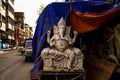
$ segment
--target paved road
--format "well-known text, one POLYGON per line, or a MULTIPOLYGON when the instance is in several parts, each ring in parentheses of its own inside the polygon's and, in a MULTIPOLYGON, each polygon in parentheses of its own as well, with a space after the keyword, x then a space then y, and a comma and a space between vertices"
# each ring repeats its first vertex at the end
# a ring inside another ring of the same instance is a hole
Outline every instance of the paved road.
POLYGON ((1 54, 0 55, 0 80, 30 80, 31 76, 31 71, 33 66, 33 62, 25 62, 24 57, 24 56, 19 53, 15 50, 10 50, 12 51, 6 51, 1 54))

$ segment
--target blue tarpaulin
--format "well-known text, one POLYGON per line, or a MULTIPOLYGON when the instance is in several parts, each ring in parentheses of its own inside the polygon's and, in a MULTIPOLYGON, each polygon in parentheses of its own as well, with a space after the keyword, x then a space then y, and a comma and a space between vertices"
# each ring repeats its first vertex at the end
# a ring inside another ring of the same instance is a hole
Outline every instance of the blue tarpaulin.
MULTIPOLYGON (((36 28, 33 39, 33 53, 34 65, 32 73, 32 78, 36 78, 38 76, 38 72, 41 68, 42 70, 42 60, 40 56, 41 50, 46 47, 48 47, 47 40, 46 42, 47 36, 47 34, 46 34, 49 29, 53 28, 53 25, 57 25, 57 24, 61 17, 62 17, 66 20, 67 24, 68 25, 69 25, 70 15, 70 2, 56 2, 52 3, 48 5, 47 6, 40 15, 37 22, 36 28)), ((101 0, 97 1, 93 0, 89 1, 85 1, 73 2, 71 3, 74 8, 79 12, 83 14, 87 12, 92 12, 101 13, 106 12, 114 7, 115 6, 111 3, 101 0)))

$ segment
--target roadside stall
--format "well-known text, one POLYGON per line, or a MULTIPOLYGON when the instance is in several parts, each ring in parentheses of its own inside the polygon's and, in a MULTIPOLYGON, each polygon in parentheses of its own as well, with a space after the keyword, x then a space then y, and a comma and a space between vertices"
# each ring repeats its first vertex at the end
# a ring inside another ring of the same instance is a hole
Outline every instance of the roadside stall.
MULTIPOLYGON (((103 0, 95 1, 97 0, 87 0, 89 1, 69 2, 58 2, 49 4, 44 10, 41 14, 38 19, 36 28, 35 33, 33 39, 33 51, 32 56, 34 60, 34 66, 32 72, 32 79, 34 80, 38 79, 43 80, 47 80, 39 77, 43 74, 42 73, 46 74, 46 72, 45 73, 43 72, 41 73, 42 70, 46 69, 44 64, 43 56, 41 55, 43 50, 51 48, 47 40, 48 36, 48 31, 51 30, 51 34, 50 36, 51 38, 54 34, 53 30, 55 26, 59 27, 59 22, 61 18, 65 19, 66 26, 71 26, 71 30, 70 34, 72 38, 74 37, 74 33, 73 32, 77 30, 78 34, 75 40, 73 47, 77 48, 81 50, 84 56, 83 65, 83 67, 85 70, 86 79, 82 79, 78 77, 77 78, 65 79, 67 80, 119 80, 118 76, 120 75, 120 52, 119 54, 120 46, 120 30, 120 7, 119 3, 114 4, 103 0)), ((51 80, 59 80, 59 79, 54 77, 50 77, 51 80)), ((71 45, 66 48, 70 47, 70 51, 71 49, 71 45)), ((54 72, 52 73, 59 74, 55 72, 54 72)), ((54 49, 55 48, 56 50, 56 47, 52 48, 54 49)), ((63 80, 65 80, 64 79, 60 79, 63 80)))

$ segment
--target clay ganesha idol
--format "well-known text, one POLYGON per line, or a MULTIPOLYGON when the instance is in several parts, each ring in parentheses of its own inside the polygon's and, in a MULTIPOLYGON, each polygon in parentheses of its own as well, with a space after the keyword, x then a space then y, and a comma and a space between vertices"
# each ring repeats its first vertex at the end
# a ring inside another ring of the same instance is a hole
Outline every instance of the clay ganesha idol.
POLYGON ((71 28, 70 26, 66 26, 65 20, 62 17, 58 23, 58 26, 54 26, 53 29, 53 33, 54 33, 52 37, 50 37, 51 31, 49 30, 47 34, 47 41, 50 46, 51 47, 45 48, 43 49, 41 53, 41 56, 43 60, 43 69, 46 70, 77 70, 84 69, 83 66, 83 62, 84 56, 82 52, 79 48, 73 47, 73 43, 74 44, 78 33, 76 31, 72 32, 74 33, 74 36, 72 37, 70 36, 71 28))

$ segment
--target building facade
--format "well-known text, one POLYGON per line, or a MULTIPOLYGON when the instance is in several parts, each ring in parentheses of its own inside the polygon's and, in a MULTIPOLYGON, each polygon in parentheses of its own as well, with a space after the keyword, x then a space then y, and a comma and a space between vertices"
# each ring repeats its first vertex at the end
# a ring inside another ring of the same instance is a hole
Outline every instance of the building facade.
POLYGON ((6 0, 6 25, 7 39, 10 46, 11 44, 11 47, 15 46, 15 42, 14 33, 14 0, 6 0))
MULTIPOLYGON (((25 38, 32 38, 33 36, 33 32, 32 34, 33 30, 33 27, 31 27, 27 24, 28 25, 24 24, 24 18, 25 20, 24 13, 25 12, 14 12, 14 1, 16 0, 0 0, 0 45, 2 42, 2 45, 6 43, 9 44, 9 47, 13 47, 19 44, 24 41, 25 38)), ((4 48, 3 45, 2 48, 4 48)))
POLYGON ((7 33, 5 32, 6 30, 6 0, 0 0, 0 40, 2 40, 2 41, 7 39, 7 33))
POLYGON ((24 21, 25 17, 24 16, 24 12, 15 12, 15 27, 14 34, 16 46, 19 46, 17 45, 24 41, 24 33, 25 35, 24 26, 24 21))
POLYGON ((24 37, 27 38, 33 38, 33 32, 32 34, 33 30, 33 27, 32 27, 27 24, 25 24, 25 33, 24 37))
POLYGON ((14 45, 15 38, 14 40, 14 0, 0 0, 0 39, 2 42, 3 43, 9 43, 11 47, 12 46, 14 45))

